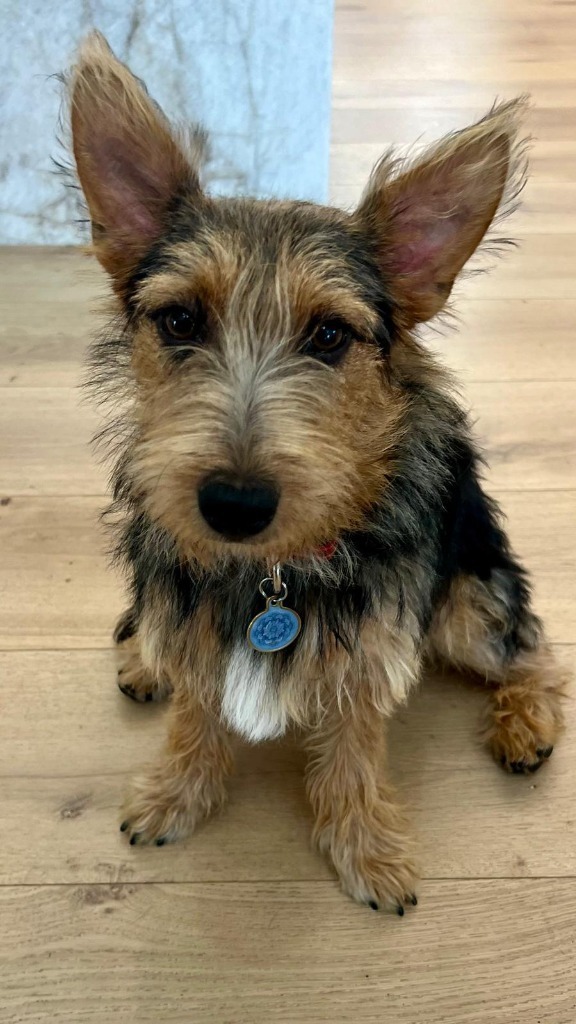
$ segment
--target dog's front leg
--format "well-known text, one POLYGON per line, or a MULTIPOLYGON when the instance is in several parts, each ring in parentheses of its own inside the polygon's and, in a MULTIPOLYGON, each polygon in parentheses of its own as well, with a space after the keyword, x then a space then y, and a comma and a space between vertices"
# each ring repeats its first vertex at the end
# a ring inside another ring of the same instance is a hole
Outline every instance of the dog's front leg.
POLYGON ((414 893, 416 874, 412 856, 412 847, 403 814, 385 777, 385 719, 375 708, 361 685, 355 697, 341 707, 335 702, 308 743, 311 755, 307 776, 307 786, 315 817, 314 840, 319 849, 330 857, 345 892, 357 901, 376 909, 387 907, 403 916, 405 905, 417 903, 414 893))
POLYGON ((191 833, 198 822, 220 807, 226 799, 225 781, 231 770, 232 756, 227 736, 217 719, 204 710, 192 693, 185 689, 175 693, 171 710, 172 717, 165 748, 158 762, 133 780, 124 808, 122 831, 126 832, 132 845, 136 843, 153 843, 160 845, 182 838, 191 833))

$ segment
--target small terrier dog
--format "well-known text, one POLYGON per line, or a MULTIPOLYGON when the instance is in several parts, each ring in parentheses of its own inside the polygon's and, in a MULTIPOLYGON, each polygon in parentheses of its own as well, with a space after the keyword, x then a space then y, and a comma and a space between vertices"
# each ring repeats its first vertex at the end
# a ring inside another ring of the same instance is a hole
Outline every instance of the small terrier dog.
POLYGON ((213 198, 199 182, 206 137, 200 129, 176 130, 97 32, 88 38, 68 79, 75 165, 91 218, 93 251, 109 275, 115 296, 112 324, 91 352, 92 384, 125 413, 110 426, 115 446, 114 509, 119 515, 117 555, 128 571, 132 601, 114 634, 125 655, 119 682, 122 692, 139 701, 174 697, 165 752, 131 787, 121 828, 132 843, 167 843, 188 835, 199 821, 222 805, 231 764, 230 731, 257 743, 298 726, 308 750, 307 789, 315 819, 314 842, 328 855, 346 893, 363 904, 397 910, 416 903, 413 847, 385 770, 386 721, 406 699, 430 657, 474 673, 486 681, 490 704, 484 737, 497 762, 510 772, 534 772, 549 758, 562 727, 563 675, 554 663, 540 622, 531 609, 528 578, 509 547, 498 507, 481 489, 478 452, 448 376, 417 338, 416 327, 442 311, 457 277, 498 215, 508 211, 524 180, 524 146, 516 140, 522 99, 495 106, 479 123, 449 136, 407 164, 386 154, 375 169, 358 208, 351 214, 305 202, 213 198))

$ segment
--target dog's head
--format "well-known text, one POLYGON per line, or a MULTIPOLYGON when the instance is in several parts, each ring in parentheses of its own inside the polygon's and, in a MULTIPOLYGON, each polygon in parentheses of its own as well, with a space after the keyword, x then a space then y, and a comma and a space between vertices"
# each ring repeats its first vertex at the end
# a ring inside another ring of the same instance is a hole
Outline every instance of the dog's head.
POLYGON ((113 281, 123 327, 110 346, 128 351, 129 373, 134 385, 131 443, 123 464, 123 484, 147 515, 171 534, 183 555, 208 563, 229 553, 237 557, 287 559, 360 527, 386 487, 405 422, 410 361, 418 357, 409 329, 443 309, 455 279, 484 236, 511 186, 511 157, 519 102, 500 106, 475 125, 444 140, 406 167, 387 157, 377 166, 358 209, 351 214, 302 202, 212 198, 201 189, 202 132, 176 133, 137 79, 115 57, 97 33, 86 41, 70 79, 73 144, 78 174, 89 207, 94 251, 113 281))

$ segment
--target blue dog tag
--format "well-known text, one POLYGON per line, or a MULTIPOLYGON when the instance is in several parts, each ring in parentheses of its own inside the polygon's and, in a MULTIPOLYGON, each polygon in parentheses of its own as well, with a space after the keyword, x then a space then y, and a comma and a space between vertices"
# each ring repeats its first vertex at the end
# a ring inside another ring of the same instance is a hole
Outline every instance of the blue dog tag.
POLYGON ((279 651, 290 645, 296 639, 301 629, 301 619, 295 611, 283 607, 282 600, 271 596, 267 601, 265 611, 256 616, 249 625, 247 633, 248 641, 255 650, 265 653, 279 651))

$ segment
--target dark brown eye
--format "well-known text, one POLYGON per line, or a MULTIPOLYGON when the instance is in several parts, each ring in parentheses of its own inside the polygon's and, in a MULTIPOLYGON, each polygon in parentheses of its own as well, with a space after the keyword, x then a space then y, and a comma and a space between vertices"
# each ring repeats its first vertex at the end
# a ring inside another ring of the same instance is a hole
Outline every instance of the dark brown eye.
POLYGON ((332 364, 338 361, 348 348, 353 340, 353 333, 347 325, 337 321, 326 321, 316 326, 308 338, 303 350, 305 354, 310 355, 326 363, 332 364))
POLYGON ((198 341, 197 320, 195 313, 183 306, 171 306, 160 311, 156 317, 156 324, 163 341, 168 344, 185 345, 198 341))

